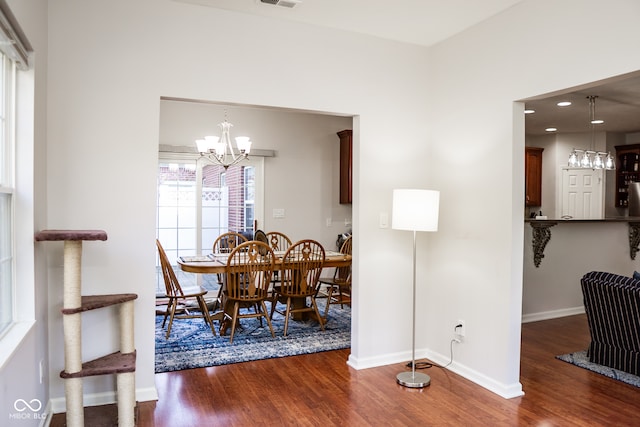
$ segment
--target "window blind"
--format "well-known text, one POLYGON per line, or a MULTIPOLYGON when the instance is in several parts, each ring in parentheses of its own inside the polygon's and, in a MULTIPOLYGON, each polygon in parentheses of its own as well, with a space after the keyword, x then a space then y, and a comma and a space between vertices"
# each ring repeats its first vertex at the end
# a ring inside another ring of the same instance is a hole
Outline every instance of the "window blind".
POLYGON ((24 71, 30 68, 30 55, 33 51, 32 47, 23 32, 5 0, 0 0, 0 50, 14 61, 19 69, 24 71))

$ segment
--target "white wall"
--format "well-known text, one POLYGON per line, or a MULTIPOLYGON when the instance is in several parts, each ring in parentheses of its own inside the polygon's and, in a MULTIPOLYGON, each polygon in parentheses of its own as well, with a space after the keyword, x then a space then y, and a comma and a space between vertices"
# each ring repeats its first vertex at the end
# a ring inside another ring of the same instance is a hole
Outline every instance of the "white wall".
POLYGON ((455 319, 465 319, 467 331, 465 343, 457 347, 456 356, 460 371, 493 389, 514 395, 518 393, 520 334, 520 321, 522 309, 523 242, 524 121, 521 104, 513 106, 513 101, 566 88, 640 69, 640 58, 630 54, 640 33, 634 19, 640 15, 640 3, 630 0, 608 2, 569 0, 560 1, 540 0, 523 2, 481 24, 434 47, 430 52, 432 68, 430 102, 434 108, 429 116, 433 131, 430 137, 430 183, 442 191, 442 218, 439 231, 430 237, 430 302, 426 307, 429 313, 430 348, 442 354, 448 354, 447 346, 455 319), (590 23, 597 23, 599 30, 593 32, 590 23), (598 52, 598 61, 592 61, 594 49, 598 52))
POLYGON ((264 213, 255 215, 265 220, 258 223, 258 228, 268 231, 282 231, 295 241, 308 238, 318 240, 326 249, 335 250, 337 235, 351 229, 350 225, 345 226, 345 219, 351 224, 352 208, 350 204, 340 205, 339 200, 339 153, 340 143, 336 132, 353 127, 352 118, 279 109, 242 106, 224 106, 202 103, 162 100, 160 114, 160 144, 195 148, 195 140, 208 135, 220 135, 218 124, 225 119, 225 110, 232 125, 231 136, 249 135, 253 140, 252 150, 274 150, 275 157, 264 157, 264 180, 265 188, 264 213), (273 209, 285 209, 285 218, 274 218, 273 209), (332 218, 331 226, 327 226, 327 218, 332 218))
MULTIPOLYGON (((137 387, 141 401, 153 396, 154 206, 160 96, 169 96, 332 112, 354 115, 354 299, 351 365, 362 367, 402 361, 410 358, 411 234, 378 228, 379 212, 390 212, 391 189, 402 186, 437 188, 442 191, 440 231, 419 236, 420 269, 418 356, 426 354, 445 362, 455 319, 464 319, 468 328, 465 343, 457 347, 453 369, 504 396, 520 395, 519 362, 524 224, 522 220, 524 133, 523 109, 512 101, 639 69, 640 58, 632 54, 640 32, 635 22, 640 6, 635 0, 600 2, 593 0, 529 0, 430 50, 341 32, 167 1, 100 1, 61 0, 50 3, 50 56, 48 172, 50 228, 105 228, 110 240, 85 246, 84 275, 88 292, 139 292, 136 304, 137 387), (601 47, 599 62, 592 61, 593 48, 601 47), (598 33, 584 22, 598 22, 598 33), (121 172, 114 176, 111 172, 115 164, 121 172)), ((91 353, 105 353, 113 342, 110 313, 97 313, 87 322, 85 344, 91 353)), ((50 335, 52 372, 63 366, 59 333, 50 335)), ((51 326, 58 324, 59 290, 51 286, 51 326)), ((86 393, 97 393, 111 389, 108 380, 87 381, 86 393)), ((59 287, 60 251, 54 251, 49 269, 59 287)), ((52 376, 51 397, 62 397, 62 381, 52 376)))
MULTIPOLYGON (((136 292, 140 296, 136 303, 137 388, 139 400, 153 399, 154 261, 156 171, 161 96, 329 112, 355 116, 353 228, 357 237, 354 247, 354 318, 352 356, 354 365, 379 357, 406 360, 410 353, 409 316, 406 309, 412 293, 408 287, 389 293, 389 284, 411 281, 407 235, 377 228, 379 211, 390 211, 391 189, 399 184, 428 185, 423 162, 428 160, 424 143, 414 148, 413 141, 426 142, 426 92, 422 82, 426 74, 426 49, 357 35, 169 1, 91 1, 65 0, 50 3, 49 168, 49 227, 54 228, 99 228, 108 231, 109 241, 85 244, 83 275, 86 292, 136 292), (411 146, 411 156, 395 156, 406 151, 411 146)), ((60 316, 61 250, 53 249, 50 266, 53 278, 51 296, 51 371, 63 367, 60 325, 60 316)), ((110 351, 115 344, 110 311, 87 314, 83 337, 88 357, 110 351)), ((85 379, 85 393, 92 399, 113 388, 110 378, 85 379)), ((51 396, 60 400, 63 395, 63 382, 52 374, 51 396)))
POLYGON ((631 276, 635 270, 640 271, 640 254, 633 261, 630 256, 628 223, 624 222, 561 222, 550 229, 551 238, 546 247, 539 267, 535 267, 533 260, 532 233, 530 225, 525 225, 523 312, 523 321, 534 321, 574 314, 584 312, 583 299, 580 282, 581 277, 589 271, 605 271, 627 276, 631 276))

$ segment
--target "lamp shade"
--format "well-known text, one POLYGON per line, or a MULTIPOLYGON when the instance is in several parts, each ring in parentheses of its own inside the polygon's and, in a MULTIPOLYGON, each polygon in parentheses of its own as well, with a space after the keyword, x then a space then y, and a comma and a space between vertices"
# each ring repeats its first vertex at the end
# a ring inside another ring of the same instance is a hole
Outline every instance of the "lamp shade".
POLYGON ((424 231, 437 231, 438 227, 439 205, 439 191, 419 189, 394 189, 393 194, 392 217, 392 228, 399 230, 424 231))

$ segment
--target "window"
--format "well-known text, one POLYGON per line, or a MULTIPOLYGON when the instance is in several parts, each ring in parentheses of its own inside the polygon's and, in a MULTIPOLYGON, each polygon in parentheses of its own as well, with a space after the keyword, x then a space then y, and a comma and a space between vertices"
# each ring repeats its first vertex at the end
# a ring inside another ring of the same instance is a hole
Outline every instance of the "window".
POLYGON ((0 369, 4 365, 35 323, 35 283, 33 239, 34 221, 34 132, 34 73, 29 62, 32 48, 5 1, 0 1, 0 369))
MULTIPOLYGON (((262 170, 262 159, 244 161, 225 170, 220 166, 192 159, 174 158, 168 155, 160 160, 158 171, 157 236, 164 248, 170 261, 174 262, 178 257, 210 253, 214 242, 218 236, 229 230, 254 234, 254 221, 262 209, 259 205, 261 188, 256 181, 256 170, 262 170)), ((160 294, 164 286, 162 276, 158 273, 157 290, 160 294)), ((158 256, 156 265, 160 266, 158 256)))
POLYGON ((255 168, 248 166, 244 168, 244 201, 243 199, 244 207, 245 229, 253 230, 254 218, 255 190, 255 168))
POLYGON ((12 324, 14 317, 14 265, 13 212, 14 192, 14 153, 13 128, 11 121, 13 110, 13 104, 15 65, 5 54, 0 53, 0 335, 12 324))
POLYGON ((161 242, 170 260, 174 260, 179 256, 193 254, 196 249, 196 170, 195 163, 160 163, 158 175, 157 232, 157 237, 161 242))

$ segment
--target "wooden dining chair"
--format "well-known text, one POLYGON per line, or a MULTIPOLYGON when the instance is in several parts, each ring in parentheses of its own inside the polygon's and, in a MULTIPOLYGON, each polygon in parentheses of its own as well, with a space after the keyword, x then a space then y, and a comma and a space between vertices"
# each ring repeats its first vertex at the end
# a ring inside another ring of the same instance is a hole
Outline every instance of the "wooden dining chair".
POLYGON ((324 324, 317 307, 316 298, 318 283, 325 259, 325 251, 321 244, 315 240, 307 239, 292 244, 283 256, 281 268, 281 282, 273 287, 274 295, 271 308, 271 317, 276 311, 285 316, 284 335, 287 336, 288 324, 290 315, 297 313, 312 312, 320 324, 321 328, 324 332, 324 324), (277 309, 278 302, 286 304, 286 308, 283 312, 277 309), (310 299, 311 306, 307 306, 307 299, 310 299))
POLYGON ((204 296, 207 294, 207 290, 200 286, 192 288, 182 288, 179 282, 164 250, 159 240, 155 239, 160 259, 165 285, 165 295, 161 297, 168 299, 166 310, 156 310, 156 313, 164 315, 162 326, 164 328, 168 317, 169 322, 165 338, 169 338, 174 319, 196 318, 201 317, 210 328, 215 337, 216 333, 204 296), (195 307, 189 303, 195 301, 195 307))
POLYGON ((249 240, 243 235, 237 232, 230 231, 222 234, 215 240, 211 251, 215 254, 226 253, 230 253, 240 244, 249 240))
MULTIPOLYGON (((212 249, 213 254, 229 254, 240 244, 249 240, 243 235, 237 232, 225 232, 219 236, 214 242, 212 249)), ((217 276, 217 280, 220 285, 217 296, 217 300, 220 305, 223 303, 222 298, 222 291, 223 275, 219 274, 217 276)))
POLYGON ((273 251, 285 251, 291 246, 292 242, 288 236, 284 233, 275 231, 271 231, 266 233, 267 240, 273 251))
MULTIPOLYGON (((320 293, 319 298, 327 298, 324 314, 324 319, 327 319, 328 312, 331 304, 340 304, 343 309, 345 304, 351 304, 351 263, 349 266, 336 268, 332 277, 322 277, 319 279, 320 285, 320 293), (323 285, 326 285, 324 290, 321 289, 323 285)), ((352 236, 349 236, 343 243, 340 249, 340 253, 352 255, 352 236)))
POLYGON ((275 267, 275 260, 272 249, 263 242, 253 240, 242 243, 235 248, 230 254, 227 261, 227 270, 224 287, 225 307, 224 317, 231 322, 231 328, 230 343, 233 343, 233 339, 238 320, 244 318, 259 318, 262 326, 262 318, 265 317, 273 338, 275 336, 265 301, 268 297, 268 292, 272 274, 275 267), (239 312, 243 308, 247 311, 239 312))
MULTIPOLYGON (((288 236, 285 233, 274 231, 266 233, 267 241, 274 252, 282 252, 287 250, 291 246, 292 242, 288 236)), ((272 280, 272 283, 280 283, 280 273, 277 269, 274 273, 272 280)))

